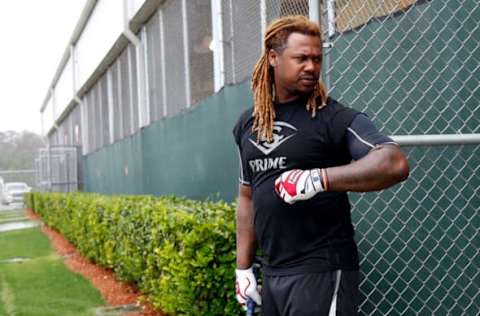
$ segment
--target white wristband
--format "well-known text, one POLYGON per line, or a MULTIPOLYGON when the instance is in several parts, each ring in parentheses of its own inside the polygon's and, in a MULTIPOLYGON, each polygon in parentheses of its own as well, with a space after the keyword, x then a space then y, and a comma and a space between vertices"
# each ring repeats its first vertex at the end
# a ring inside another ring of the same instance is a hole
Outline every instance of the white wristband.
POLYGON ((321 170, 317 168, 310 170, 310 176, 312 180, 313 187, 316 193, 317 192, 322 192, 324 191, 322 175, 321 174, 321 170))

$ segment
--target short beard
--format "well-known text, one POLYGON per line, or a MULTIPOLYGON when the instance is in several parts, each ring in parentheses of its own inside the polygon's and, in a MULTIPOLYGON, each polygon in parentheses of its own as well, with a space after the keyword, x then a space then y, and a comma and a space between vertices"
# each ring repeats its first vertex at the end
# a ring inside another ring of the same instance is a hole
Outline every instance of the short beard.
POLYGON ((300 97, 301 98, 309 98, 311 96, 315 89, 313 87, 311 90, 307 91, 302 91, 298 89, 294 88, 296 89, 292 89, 292 91, 290 91, 292 95, 296 95, 300 97))

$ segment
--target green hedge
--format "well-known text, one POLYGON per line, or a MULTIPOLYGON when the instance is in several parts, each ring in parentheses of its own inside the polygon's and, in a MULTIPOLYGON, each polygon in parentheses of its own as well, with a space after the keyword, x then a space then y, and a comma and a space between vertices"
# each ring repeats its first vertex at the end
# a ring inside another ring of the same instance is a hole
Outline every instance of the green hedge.
POLYGON ((173 197, 129 196, 104 196, 96 194, 76 193, 32 193, 28 198, 29 207, 41 216, 47 225, 60 231, 82 254, 98 264, 114 270, 119 279, 136 284, 139 288, 157 308, 170 314, 203 315, 237 315, 241 313, 234 294, 235 247, 234 205, 222 202, 200 202, 173 197))

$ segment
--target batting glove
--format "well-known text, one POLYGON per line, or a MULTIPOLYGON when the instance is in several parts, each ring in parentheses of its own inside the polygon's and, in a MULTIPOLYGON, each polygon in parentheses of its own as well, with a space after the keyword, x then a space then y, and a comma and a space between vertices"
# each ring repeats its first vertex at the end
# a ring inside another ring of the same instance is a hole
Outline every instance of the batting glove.
POLYGON ((298 169, 293 169, 282 173, 275 181, 275 191, 287 204, 292 204, 298 201, 307 200, 311 198, 318 193, 324 191, 322 180, 321 169, 302 170, 298 169))
POLYGON ((261 297, 257 289, 257 284, 255 276, 254 277, 252 266, 248 269, 236 269, 235 274, 236 272, 236 297, 238 301, 242 306, 244 308, 246 308, 246 304, 247 298, 251 298, 257 305, 261 305, 261 297))

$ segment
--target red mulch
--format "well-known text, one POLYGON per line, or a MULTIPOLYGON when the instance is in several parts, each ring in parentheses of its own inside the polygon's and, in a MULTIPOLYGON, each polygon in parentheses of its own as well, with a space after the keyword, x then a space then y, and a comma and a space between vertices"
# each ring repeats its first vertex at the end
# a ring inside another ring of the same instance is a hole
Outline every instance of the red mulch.
MULTIPOLYGON (((98 266, 81 256, 74 246, 70 243, 57 231, 45 225, 41 229, 50 239, 54 248, 59 255, 64 257, 66 266, 71 270, 80 274, 92 282, 94 287, 98 289, 105 300, 110 306, 116 306, 130 304, 136 304, 142 308, 142 312, 135 312, 126 314, 125 316, 166 316, 154 308, 153 305, 147 302, 140 302, 139 298, 141 295, 135 287, 129 284, 116 280, 113 272, 104 268, 98 266)), ((25 212, 29 218, 34 219, 41 220, 40 216, 29 209, 25 212)))

